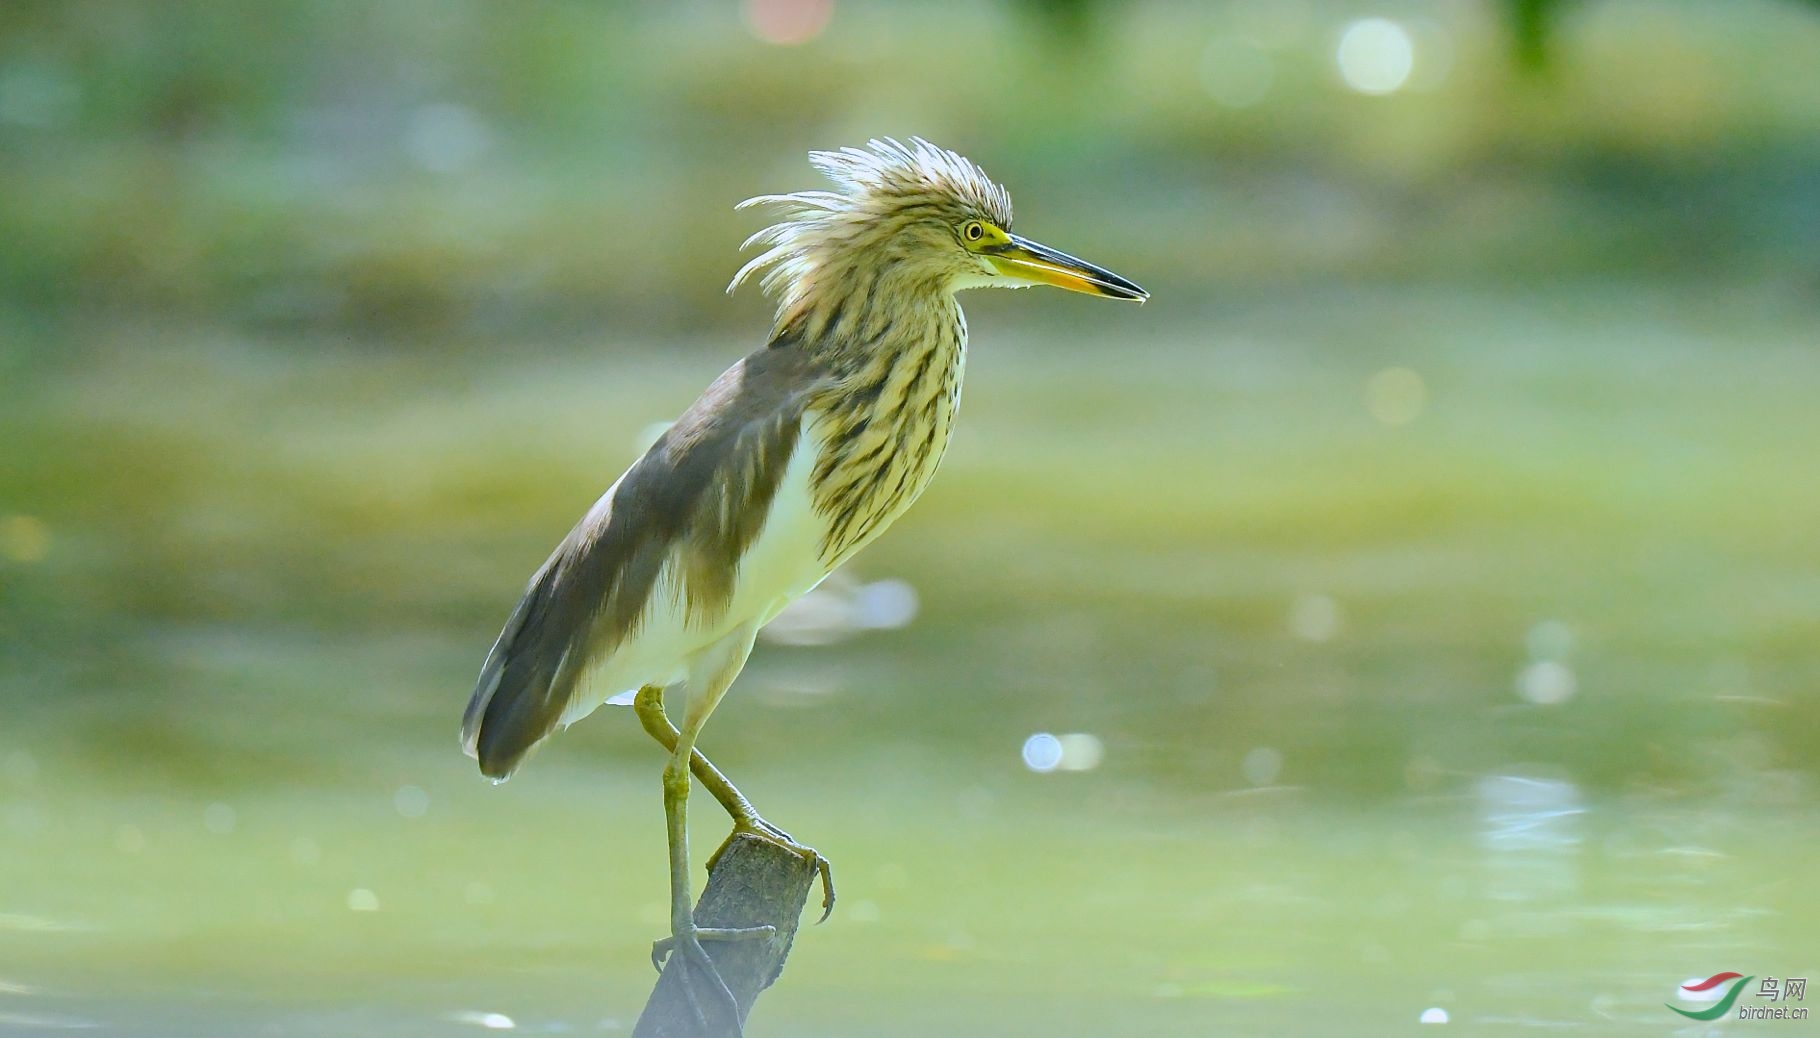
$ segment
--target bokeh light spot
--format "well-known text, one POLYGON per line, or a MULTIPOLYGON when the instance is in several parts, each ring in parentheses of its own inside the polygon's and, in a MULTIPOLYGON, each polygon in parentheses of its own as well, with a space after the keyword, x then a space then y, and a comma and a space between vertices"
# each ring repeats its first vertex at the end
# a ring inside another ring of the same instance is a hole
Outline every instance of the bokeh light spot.
POLYGON ((465 1010, 450 1014, 449 1018, 452 1022, 470 1025, 492 1030, 515 1030, 516 1022, 505 1013, 474 1010, 465 1010))
POLYGON ((903 628, 913 621, 920 607, 916 589, 906 581, 894 578, 862 584, 848 568, 837 571, 821 584, 789 605, 764 628, 761 637, 773 643, 804 646, 825 645, 843 641, 864 631, 903 628))
POLYGON ((359 912, 374 912, 379 910, 380 906, 379 900, 375 892, 366 888, 353 888, 347 895, 346 902, 349 910, 359 912))
POLYGON ((1096 769, 1104 759, 1104 746, 1102 740, 1090 733, 1068 733, 1056 737, 1062 753, 1057 768, 1068 771, 1086 771, 1096 769))
POLYGON ((1329 641, 1339 633, 1342 622, 1339 606, 1330 596, 1314 594, 1301 596, 1293 603, 1289 618, 1289 628, 1296 637, 1309 642, 1322 643, 1329 641))
POLYGON ((1097 768, 1104 759, 1104 744, 1099 737, 1090 733, 1068 733, 1057 735, 1045 732, 1032 734, 1025 742, 1022 749, 1022 759, 1030 770, 1040 773, 1059 771, 1088 771, 1097 768))
POLYGON ((865 584, 857 589, 853 603, 854 618, 859 626, 872 629, 897 629, 907 626, 915 617, 919 608, 919 599, 914 587, 904 580, 886 579, 865 584))
POLYGON ((1517 688, 1519 695, 1526 701, 1540 705, 1552 705, 1561 703, 1572 697, 1577 689, 1577 681, 1574 673, 1566 664, 1553 660, 1543 660, 1527 666, 1519 674, 1517 688))
POLYGON ((1450 1016, 1444 1008, 1438 1007, 1430 1007, 1422 1012, 1419 1018, 1419 1022, 1425 1024, 1447 1024, 1450 1020, 1450 1016))
POLYGON ((401 816, 408 818, 421 818, 427 813, 430 803, 430 798, 426 791, 416 785, 404 785, 396 791, 393 798, 394 807, 401 816))
POLYGON ((1267 786, 1273 784, 1280 774, 1283 763, 1283 754, 1278 750, 1271 747, 1259 746, 1248 751, 1241 764, 1241 773, 1247 782, 1254 786, 1267 786))
POLYGON ((834 6, 833 0, 746 0, 742 7, 746 24, 753 35, 764 42, 781 45, 799 45, 813 40, 825 30, 832 17, 834 6))
POLYGON ((1387 95, 1406 85, 1414 66, 1414 43, 1408 31, 1398 23, 1384 18, 1372 17, 1357 20, 1349 24, 1342 34, 1335 55, 1340 73, 1349 88, 1358 93, 1370 95, 1387 95))
POLYGON ((1053 735, 1046 732, 1039 732, 1028 737, 1024 742, 1021 753, 1022 759, 1027 768, 1034 772, 1043 773, 1054 771, 1061 762, 1063 752, 1061 742, 1053 735))

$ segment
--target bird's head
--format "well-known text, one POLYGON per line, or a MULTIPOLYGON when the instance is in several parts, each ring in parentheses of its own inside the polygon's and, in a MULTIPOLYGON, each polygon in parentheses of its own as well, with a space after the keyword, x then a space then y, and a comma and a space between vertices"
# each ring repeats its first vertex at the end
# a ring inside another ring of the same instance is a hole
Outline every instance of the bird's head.
POLYGON ((817 296, 876 292, 891 284, 948 293, 964 288, 1048 285, 1109 298, 1144 301, 1148 294, 1134 283, 1107 270, 1012 233, 1010 194, 968 159, 914 137, 908 145, 890 139, 870 141, 867 148, 811 153, 811 163, 832 181, 838 190, 758 196, 739 206, 768 205, 778 210, 783 219, 749 238, 744 247, 767 246, 735 275, 728 291, 762 270, 761 286, 776 297, 782 314, 817 296))

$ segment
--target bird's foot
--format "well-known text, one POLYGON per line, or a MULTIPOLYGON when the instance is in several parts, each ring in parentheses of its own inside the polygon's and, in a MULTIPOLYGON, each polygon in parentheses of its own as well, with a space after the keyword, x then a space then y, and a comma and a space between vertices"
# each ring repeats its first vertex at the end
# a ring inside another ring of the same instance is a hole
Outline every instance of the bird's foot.
POLYGON ((830 862, 814 848, 799 842, 782 829, 755 814, 748 817, 735 817, 733 831, 708 860, 706 866, 710 872, 732 841, 741 834, 753 835, 798 854, 816 870, 823 892, 822 906, 824 910, 816 923, 827 921, 835 902, 835 891, 832 879, 830 862))
POLYGON ((652 961, 655 968, 661 970, 669 955, 678 947, 685 947, 692 944, 697 951, 701 951, 700 942, 717 940, 732 941, 766 939, 776 935, 776 927, 768 925, 737 928, 716 928, 694 927, 686 938, 673 935, 654 942, 652 950, 652 961))
POLYGON ((680 980, 685 998, 701 1030, 710 1033, 742 1033, 741 1017, 737 1001, 702 944, 706 940, 736 941, 768 938, 776 935, 776 928, 769 925, 738 928, 703 928, 690 925, 653 944, 651 961, 660 972, 673 955, 681 960, 680 980), (711 1000, 731 1026, 714 1031, 707 1008, 697 990, 698 984, 706 989, 711 1000))

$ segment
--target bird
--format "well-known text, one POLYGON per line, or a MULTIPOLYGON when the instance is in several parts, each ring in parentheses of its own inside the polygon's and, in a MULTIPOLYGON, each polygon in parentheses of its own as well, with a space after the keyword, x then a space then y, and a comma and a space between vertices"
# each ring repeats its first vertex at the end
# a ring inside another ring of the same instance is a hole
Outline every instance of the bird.
POLYGON ((738 833, 756 834, 804 856, 822 875, 824 920, 834 901, 828 860, 765 820, 695 746, 704 725, 745 664, 760 628, 889 528, 927 488, 950 442, 961 394, 968 338, 958 290, 1046 285, 1117 300, 1146 301, 1146 291, 1117 274, 1013 233, 1010 195, 973 161, 914 136, 906 143, 888 137, 808 157, 833 188, 760 195, 737 206, 770 209, 777 219, 741 246, 763 250, 737 270, 727 292, 755 279, 776 308, 766 344, 722 373, 599 498, 536 571, 487 656, 464 716, 460 741, 484 775, 503 782, 546 738, 605 704, 631 705, 642 726, 669 753, 662 777, 670 869, 671 934, 654 945, 654 963, 680 954, 738 1030, 739 1011, 700 942, 765 936, 769 928, 712 931, 695 926, 686 834, 691 772, 727 810, 738 833), (678 726, 665 711, 665 691, 680 685, 686 692, 678 726))

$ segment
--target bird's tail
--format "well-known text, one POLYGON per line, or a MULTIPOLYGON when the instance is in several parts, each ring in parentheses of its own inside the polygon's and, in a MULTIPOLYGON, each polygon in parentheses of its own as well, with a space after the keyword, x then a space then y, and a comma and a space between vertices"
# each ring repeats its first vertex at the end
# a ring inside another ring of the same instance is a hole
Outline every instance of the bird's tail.
POLYGON ((534 746, 556 730, 580 675, 581 662, 573 652, 566 618, 557 617, 553 585, 558 567, 554 558, 534 578, 489 653, 464 714, 460 738, 464 752, 477 760, 483 774, 500 782, 509 777, 534 746))

